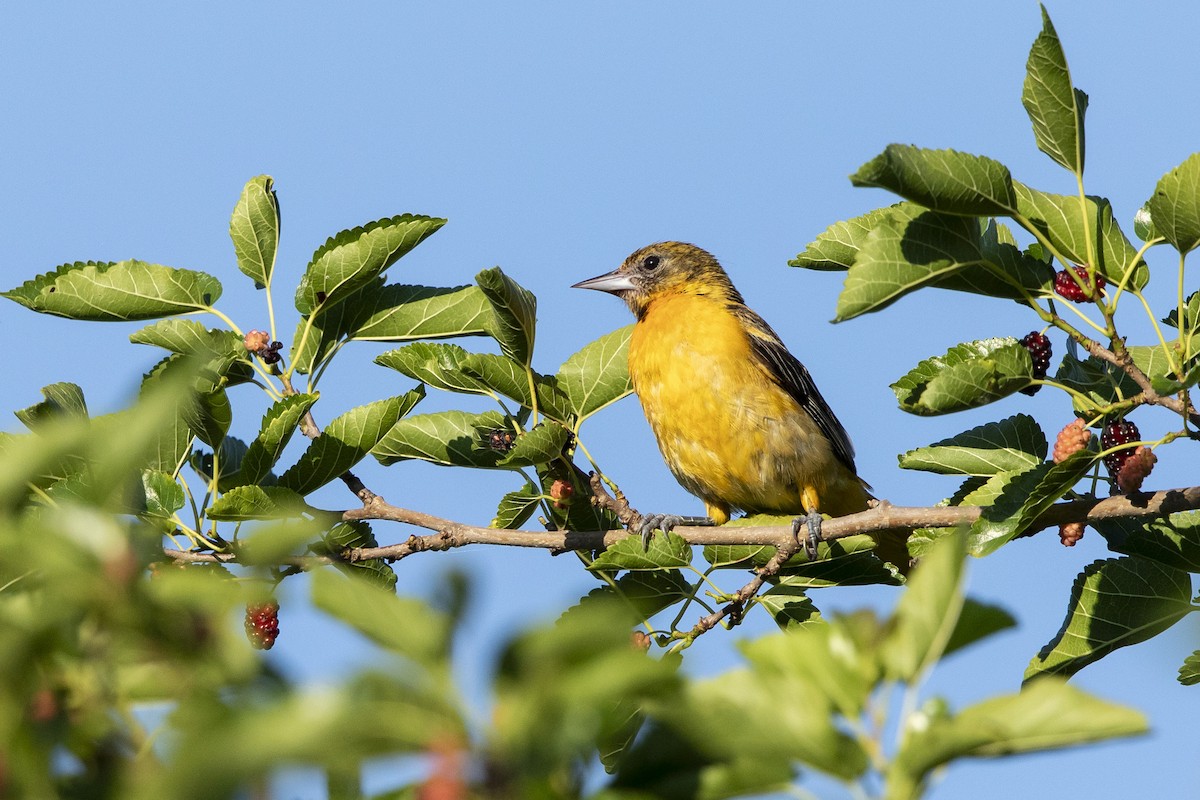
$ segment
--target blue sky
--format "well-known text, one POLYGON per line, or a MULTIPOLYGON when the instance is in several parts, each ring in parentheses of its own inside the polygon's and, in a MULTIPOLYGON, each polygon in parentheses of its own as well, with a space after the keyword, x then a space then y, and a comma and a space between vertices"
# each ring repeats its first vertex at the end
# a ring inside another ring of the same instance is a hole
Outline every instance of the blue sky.
MULTIPOLYGON (((293 329, 288 290, 317 246, 338 230, 407 211, 448 217, 449 224, 391 270, 392 281, 456 286, 496 263, 539 296, 536 366, 549 372, 581 345, 630 320, 620 302, 567 287, 613 267, 638 246, 669 238, 695 242, 720 257, 742 293, 805 362, 855 440, 861 471, 881 496, 903 505, 931 505, 954 489, 952 482, 897 469, 895 455, 992 419, 1025 410, 1052 434, 1071 417, 1064 398, 1047 391, 951 418, 920 419, 899 412, 888 384, 923 359, 963 340, 1025 333, 1041 325, 1014 305, 952 293, 921 293, 869 317, 831 326, 840 275, 792 270, 785 263, 829 224, 892 201, 883 192, 851 188, 846 176, 892 141, 958 149, 997 157, 1022 181, 1049 191, 1073 192, 1071 178, 1035 149, 1020 97, 1026 54, 1041 25, 1036 3, 616 3, 268 5, 267 3, 7 5, 0 13, 0 86, 7 101, 0 152, 0 281, 5 289, 67 261, 136 258, 215 273, 226 287, 219 306, 245 329, 266 326, 262 298, 235 269, 228 217, 246 179, 264 173, 274 176, 284 218, 277 276, 283 332, 293 329)), ((1089 92, 1087 189, 1111 198, 1124 229, 1161 175, 1198 148, 1192 6, 1059 1, 1049 5, 1078 86, 1089 92)), ((1147 645, 1117 653, 1077 676, 1079 686, 1146 711, 1155 732, 1139 740, 1044 756, 955 766, 931 797, 1058 797, 1068 782, 1079 796, 1175 795, 1197 780, 1191 720, 1199 689, 1179 687, 1174 672, 1200 638, 1187 621, 1147 645)), ((1014 612, 1021 626, 947 662, 927 688, 959 705, 1017 686, 1028 659, 1058 629, 1073 575, 1107 552, 1095 531, 1070 551, 1050 532, 972 564, 972 594, 1014 612)), ((0 308, 3 413, 38 401, 38 387, 63 379, 81 384, 95 413, 125 404, 155 353, 126 343, 135 325, 76 323, 35 315, 7 301, 0 308)), ((478 549, 413 557, 399 566, 401 592, 429 593, 450 568, 475 574, 478 616, 460 647, 464 683, 478 697, 485 662, 506 632, 551 617, 595 584, 571 558, 478 549)), ((627 399, 584 428, 590 450, 640 507, 692 514, 701 509, 668 475, 635 401, 627 399)), ((489 521, 499 495, 518 486, 510 475, 464 475, 420 464, 370 465, 359 470, 366 483, 395 503, 478 524, 489 521)), ((301 581, 288 581, 279 646, 268 656, 302 680, 323 681, 372 656, 366 645, 305 609, 301 581)), ((385 345, 348 347, 323 382, 318 418, 410 388, 406 380, 369 362, 385 345)), ((1195 485, 1195 454, 1183 443, 1166 449, 1151 482, 1156 487, 1195 485)), ((716 632, 689 651, 689 668, 703 675, 733 664, 733 635, 716 632)), ((821 608, 891 607, 894 590, 850 589, 817 593, 821 608)), ((248 390, 235 395, 235 434, 252 437, 265 400, 248 390)), ((1165 253, 1152 263, 1159 298, 1172 297, 1174 269, 1165 253)), ((1166 413, 1147 410, 1135 417, 1147 435, 1172 425, 1166 413)), ((353 499, 333 485, 315 496, 326 508, 346 507, 353 499)), ((300 777, 287 784, 288 797, 319 797, 318 789, 300 777)), ((431 397, 424 409, 472 406, 458 397, 431 397)), ((379 525, 379 538, 398 542, 408 531, 379 525)), ((383 766, 371 776, 382 787, 396 778, 383 766)), ((741 636, 769 630, 749 623, 741 636)))

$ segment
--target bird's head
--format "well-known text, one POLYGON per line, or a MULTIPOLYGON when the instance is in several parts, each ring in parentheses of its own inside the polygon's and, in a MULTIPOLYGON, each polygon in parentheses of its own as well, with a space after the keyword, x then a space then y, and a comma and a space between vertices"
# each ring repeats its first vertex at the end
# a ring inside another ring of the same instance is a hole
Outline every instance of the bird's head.
POLYGON ((575 284, 572 288, 586 288, 612 293, 623 299, 638 318, 642 317, 654 301, 672 295, 709 295, 723 301, 741 303, 742 299, 716 258, 706 251, 694 245, 680 242, 662 242, 644 247, 631 254, 617 270, 575 284))

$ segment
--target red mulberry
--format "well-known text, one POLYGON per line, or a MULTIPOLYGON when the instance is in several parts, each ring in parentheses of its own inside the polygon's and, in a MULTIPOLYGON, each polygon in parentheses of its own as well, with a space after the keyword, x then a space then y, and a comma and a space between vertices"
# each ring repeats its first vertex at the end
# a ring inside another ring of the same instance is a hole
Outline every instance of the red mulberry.
POLYGON ((1079 279, 1078 283, 1066 269, 1056 273, 1054 284, 1056 293, 1069 300, 1076 302, 1092 299, 1097 294, 1103 292, 1106 281, 1098 272, 1094 274, 1094 292, 1089 293, 1085 287, 1089 286, 1088 272, 1085 266, 1077 265, 1072 268, 1079 279))
POLYGON ((254 648, 266 650, 271 649, 279 633, 278 604, 272 601, 261 604, 253 604, 246 606, 245 629, 247 637, 254 648))

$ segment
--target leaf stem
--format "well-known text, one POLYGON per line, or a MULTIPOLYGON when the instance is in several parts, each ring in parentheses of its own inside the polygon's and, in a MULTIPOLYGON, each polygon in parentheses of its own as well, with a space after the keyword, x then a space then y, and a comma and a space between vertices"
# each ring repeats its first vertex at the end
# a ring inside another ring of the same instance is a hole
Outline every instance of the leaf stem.
MULTIPOLYGON (((1078 193, 1079 204, 1088 261, 1089 282, 1095 291, 1096 277, 1099 273, 1099 269, 1096 246, 1091 234, 1090 217, 1088 210, 1087 199, 1084 186, 1082 171, 1075 171, 1078 193)), ((1099 298, 1099 293, 1095 292, 1096 297, 1099 298)), ((1097 204, 1097 212, 1101 208, 1097 204)))
POLYGON ((531 427, 536 427, 538 419, 538 403, 536 393, 536 384, 532 368, 528 365, 525 365, 525 369, 531 401, 531 415, 530 419, 531 427))
POLYGON ((264 286, 269 322, 269 328, 272 341, 277 339, 276 323, 272 292, 272 286, 270 280, 264 286))
POLYGON ((244 336, 243 331, 225 314, 213 306, 205 306, 201 311, 210 313, 217 317, 227 325, 229 329, 239 336, 244 336))
POLYGON ((299 357, 303 354, 306 344, 314 325, 315 319, 322 309, 322 306, 319 306, 304 318, 304 326, 300 337, 297 343, 295 343, 295 352, 297 357, 290 363, 284 373, 285 377, 289 379, 299 361, 299 357))

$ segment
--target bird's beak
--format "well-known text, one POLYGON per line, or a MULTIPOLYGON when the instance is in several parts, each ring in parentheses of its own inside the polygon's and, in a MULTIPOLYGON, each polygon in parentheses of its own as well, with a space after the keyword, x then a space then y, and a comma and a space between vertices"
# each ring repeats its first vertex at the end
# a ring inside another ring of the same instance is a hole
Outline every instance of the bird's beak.
POLYGON ((570 288, 579 288, 590 289, 617 294, 621 292, 632 290, 636 288, 631 281, 628 274, 615 270, 615 271, 576 283, 570 288))

